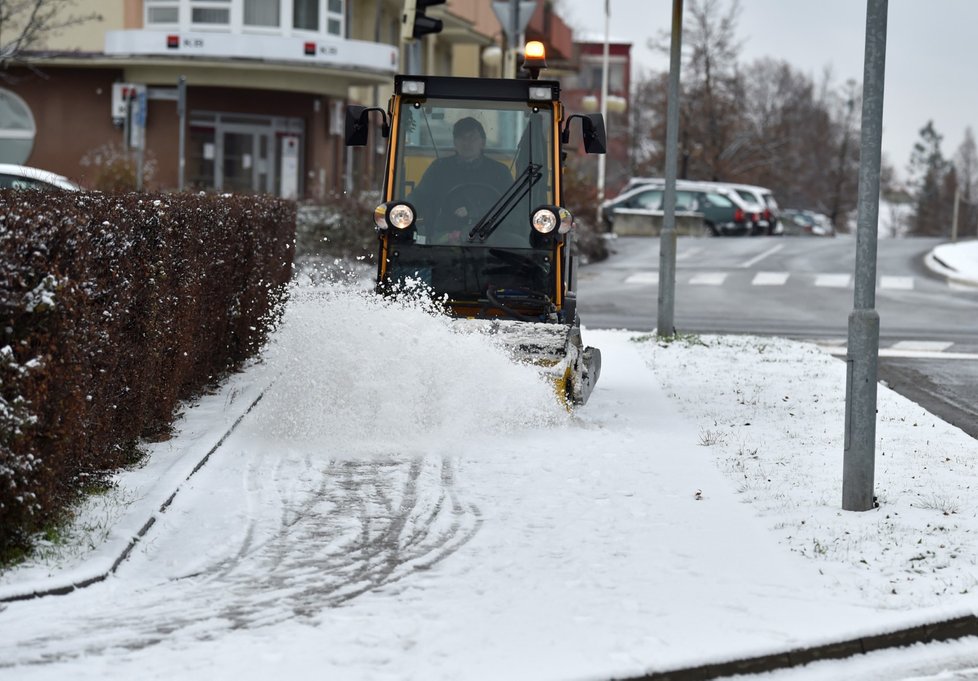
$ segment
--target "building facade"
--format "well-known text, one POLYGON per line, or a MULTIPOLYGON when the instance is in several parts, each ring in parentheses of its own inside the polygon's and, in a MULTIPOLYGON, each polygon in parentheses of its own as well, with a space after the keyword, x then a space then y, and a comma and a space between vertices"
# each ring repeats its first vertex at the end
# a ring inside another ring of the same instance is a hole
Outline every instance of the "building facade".
MULTIPOLYGON (((629 112, 631 107, 630 88, 631 56, 631 42, 610 39, 608 47, 608 96, 606 125, 608 148, 605 160, 606 168, 604 196, 615 196, 627 182, 631 174, 629 112)), ((566 105, 576 111, 596 112, 600 110, 604 62, 604 40, 595 36, 588 36, 575 42, 576 55, 574 72, 561 78, 566 105)), ((589 177, 596 180, 596 164, 591 164, 580 170, 589 177)))
MULTIPOLYGON (((19 163, 60 173, 90 188, 110 188, 117 179, 119 160, 144 168, 142 186, 152 190, 192 189, 269 193, 289 198, 316 199, 333 192, 374 186, 385 146, 377 128, 366 151, 346 149, 342 137, 347 103, 385 107, 397 71, 460 76, 498 76, 498 66, 485 56, 505 38, 489 1, 455 0, 427 9, 428 15, 443 20, 443 32, 401 44, 402 0, 78 0, 70 10, 77 15, 96 13, 101 17, 45 37, 45 42, 8 63, 0 83, 0 162, 19 163)), ((570 32, 553 12, 550 0, 539 0, 528 32, 551 42, 563 56, 570 49, 570 32)))

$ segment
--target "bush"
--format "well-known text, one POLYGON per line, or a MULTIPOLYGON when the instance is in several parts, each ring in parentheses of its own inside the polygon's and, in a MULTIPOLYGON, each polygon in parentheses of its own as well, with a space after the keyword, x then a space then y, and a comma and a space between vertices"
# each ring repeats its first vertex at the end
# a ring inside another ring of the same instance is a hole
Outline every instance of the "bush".
POLYGON ((294 241, 295 208, 291 203, 271 198, 202 195, 97 194, 0 190, 0 487, 0 557, 27 546, 32 533, 57 519, 74 497, 77 486, 127 463, 139 438, 166 432, 178 401, 194 395, 257 352, 274 322, 290 276, 294 241))
POLYGON ((363 192, 355 194, 335 194, 328 196, 322 203, 302 205, 298 210, 297 221, 296 255, 300 257, 326 255, 339 258, 352 259, 374 256, 377 250, 377 237, 372 218, 374 209, 381 201, 379 192, 363 192))
MULTIPOLYGON (((104 144, 92 149, 83 156, 80 163, 83 167, 91 167, 94 177, 87 178, 91 186, 96 190, 108 192, 121 192, 137 190, 137 173, 136 150, 126 149, 118 142, 104 144)), ((152 150, 146 150, 143 166, 143 187, 149 186, 155 174, 157 163, 152 150)))

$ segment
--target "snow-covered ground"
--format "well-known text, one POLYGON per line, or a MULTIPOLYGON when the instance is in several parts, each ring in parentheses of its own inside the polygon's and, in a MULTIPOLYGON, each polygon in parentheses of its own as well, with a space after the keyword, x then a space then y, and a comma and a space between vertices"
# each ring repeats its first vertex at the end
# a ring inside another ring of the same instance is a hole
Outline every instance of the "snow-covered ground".
POLYGON ((936 272, 952 280, 970 284, 978 284, 978 240, 973 240, 954 243, 942 244, 933 249, 926 259, 928 266, 936 272))
MULTIPOLYGON (((187 408, 172 440, 152 446, 145 467, 119 475, 117 489, 79 514, 77 541, 0 578, 0 597, 89 578, 104 572, 149 518, 157 519, 109 578, 71 594, 0 604, 0 679, 256 679, 278 678, 512 680, 618 678, 835 642, 975 612, 978 600, 978 442, 884 387, 879 388, 876 465, 877 510, 854 514, 840 509, 846 365, 813 345, 773 338, 690 337, 667 343, 625 331, 584 331, 585 342, 603 350, 603 373, 589 404, 569 415, 560 408, 534 368, 515 364, 485 338, 461 335, 424 305, 387 303, 342 283, 300 284, 265 360, 187 408)), ((926 664, 921 651, 887 651, 869 661, 826 663, 780 673, 777 678, 907 679, 926 664)), ((941 650, 978 664, 978 643, 961 640, 941 650)))

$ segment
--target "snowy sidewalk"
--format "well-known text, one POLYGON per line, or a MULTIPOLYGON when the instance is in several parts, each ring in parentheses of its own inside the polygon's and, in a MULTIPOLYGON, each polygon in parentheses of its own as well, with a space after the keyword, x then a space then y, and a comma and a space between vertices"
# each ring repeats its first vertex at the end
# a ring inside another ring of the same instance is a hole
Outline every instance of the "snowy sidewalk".
POLYGON ((552 404, 530 367, 516 367, 475 338, 453 336, 445 323, 422 312, 372 309, 361 298, 316 292, 296 298, 268 362, 236 377, 225 392, 188 409, 174 439, 152 453, 145 468, 119 476, 119 500, 132 502, 108 523, 107 543, 66 563, 30 566, 3 575, 3 593, 71 581, 99 566, 151 516, 158 520, 109 579, 67 595, 8 603, 0 613, 0 679, 250 679, 286 678, 510 680, 626 678, 820 646, 974 614, 978 579, 978 442, 880 386, 876 487, 881 508, 856 514, 840 511, 845 365, 812 345, 770 338, 691 338, 665 344, 626 331, 585 331, 584 340, 602 350, 604 370, 589 404, 569 417, 552 404), (186 475, 229 429, 273 376, 282 377, 189 481, 186 475), (391 346, 395 341, 400 371, 391 375, 391 346), (164 513, 158 509, 178 489, 164 513))

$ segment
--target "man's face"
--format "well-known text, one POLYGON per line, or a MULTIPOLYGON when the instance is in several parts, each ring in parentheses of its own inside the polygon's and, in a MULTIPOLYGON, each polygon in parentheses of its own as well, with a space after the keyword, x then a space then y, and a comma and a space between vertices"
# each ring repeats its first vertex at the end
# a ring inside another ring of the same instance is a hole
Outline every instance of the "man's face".
POLYGON ((485 143, 481 136, 477 130, 471 130, 454 136, 454 144, 458 155, 462 160, 469 161, 473 160, 479 157, 483 150, 485 143))

